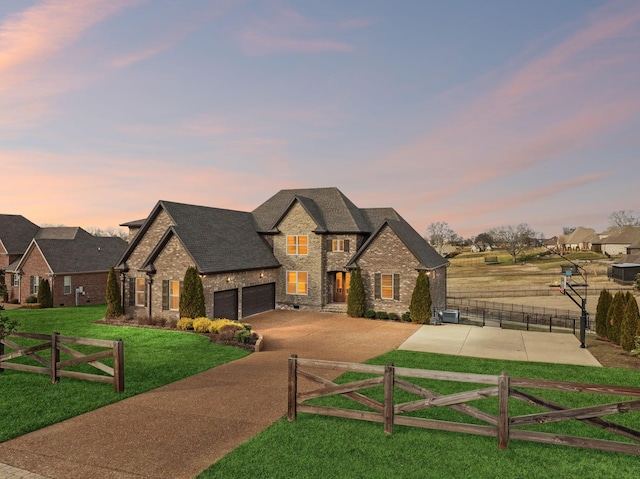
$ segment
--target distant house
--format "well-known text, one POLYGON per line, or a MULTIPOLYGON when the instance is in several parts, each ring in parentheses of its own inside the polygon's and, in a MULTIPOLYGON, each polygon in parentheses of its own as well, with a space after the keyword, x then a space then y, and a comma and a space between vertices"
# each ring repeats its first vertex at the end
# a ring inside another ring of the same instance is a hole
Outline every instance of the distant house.
POLYGON ((126 242, 116 237, 95 237, 79 227, 53 227, 51 228, 39 228, 32 238, 20 257, 6 268, 6 278, 9 300, 25 301, 28 296, 37 295, 40 279, 49 279, 54 306, 70 306, 90 303, 97 304, 105 303, 106 282, 109 269, 114 266, 126 247, 126 242))
POLYGON ((627 248, 640 241, 640 227, 628 226, 614 229, 608 232, 608 234, 602 238, 593 242, 593 250, 606 255, 615 256, 627 254, 627 248))
POLYGON ((591 250, 592 242, 593 240, 598 238, 594 229, 590 228, 578 227, 573 232, 568 235, 562 235, 558 240, 559 247, 562 252, 572 252, 587 251, 591 250))
POLYGON ((5 269, 11 264, 20 259, 31 241, 40 229, 37 225, 20 215, 0 214, 0 269, 5 269))
POLYGON ((626 248, 626 254, 612 264, 609 270, 609 278, 617 282, 626 284, 635 283, 640 272, 640 239, 626 248))
POLYGON ((131 241, 117 267, 121 277, 125 314, 134 317, 178 318, 181 282, 188 266, 196 266, 204 285, 207 316, 238 319, 271 309, 344 310, 350 287, 351 270, 361 268, 368 308, 399 313, 407 311, 419 270, 427 271, 431 279, 431 294, 434 305, 444 308, 446 297, 446 268, 449 264, 392 208, 358 208, 336 188, 281 190, 251 213, 163 201, 158 202, 131 241))

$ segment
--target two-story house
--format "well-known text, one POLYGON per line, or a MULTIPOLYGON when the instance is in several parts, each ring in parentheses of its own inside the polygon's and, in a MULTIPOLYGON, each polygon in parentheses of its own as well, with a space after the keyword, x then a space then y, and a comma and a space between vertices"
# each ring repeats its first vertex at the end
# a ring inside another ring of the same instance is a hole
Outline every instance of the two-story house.
POLYGON ((429 271, 433 304, 439 307, 445 307, 447 262, 392 208, 359 209, 336 188, 281 190, 250 213, 160 201, 133 237, 117 268, 121 275, 125 313, 130 316, 178 317, 180 283, 188 266, 195 266, 200 273, 204 287, 207 315, 211 317, 243 318, 262 311, 276 308, 321 310, 329 305, 345 304, 348 296, 351 271, 358 266, 362 270, 368 308, 400 313, 407 311, 419 270, 429 271))

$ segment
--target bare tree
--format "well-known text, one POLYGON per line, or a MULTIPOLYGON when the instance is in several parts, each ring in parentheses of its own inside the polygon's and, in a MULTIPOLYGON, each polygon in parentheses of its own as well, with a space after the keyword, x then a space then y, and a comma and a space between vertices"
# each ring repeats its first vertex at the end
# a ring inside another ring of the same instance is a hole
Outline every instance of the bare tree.
POLYGON ((443 252, 443 246, 451 241, 456 236, 454 231, 450 227, 447 222, 436 222, 430 224, 427 228, 427 233, 425 238, 436 250, 441 256, 443 252))
POLYGON ((110 226, 104 229, 99 228, 94 226, 87 228, 87 230, 91 235, 99 237, 118 237, 122 239, 126 240, 128 236, 126 232, 123 229, 110 226))
POLYGON ((625 226, 640 226, 640 213, 633 210, 620 210, 610 214, 608 219, 609 221, 609 225, 613 227, 621 228, 625 226))
POLYGON ((522 223, 517 225, 509 225, 496 228, 490 231, 491 236, 494 238, 495 242, 505 248, 512 257, 513 263, 517 263, 517 256, 531 247, 532 242, 536 243, 537 239, 540 235, 533 230, 527 223, 522 223))
POLYGON ((484 232, 477 235, 474 239, 474 243, 481 251, 485 251, 494 244, 494 239, 489 232, 484 232))

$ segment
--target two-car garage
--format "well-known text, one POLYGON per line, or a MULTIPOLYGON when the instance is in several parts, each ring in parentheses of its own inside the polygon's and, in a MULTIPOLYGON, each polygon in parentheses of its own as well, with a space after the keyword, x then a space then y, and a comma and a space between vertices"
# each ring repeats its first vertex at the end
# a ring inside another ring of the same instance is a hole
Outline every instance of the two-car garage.
MULTIPOLYGON (((240 290, 241 296, 242 314, 242 318, 263 312, 275 309, 275 283, 268 283, 254 286, 245 287, 240 290)), ((215 318, 239 319, 238 307, 239 301, 239 291, 237 288, 228 290, 218 291, 214 292, 214 297, 213 306, 215 318)))

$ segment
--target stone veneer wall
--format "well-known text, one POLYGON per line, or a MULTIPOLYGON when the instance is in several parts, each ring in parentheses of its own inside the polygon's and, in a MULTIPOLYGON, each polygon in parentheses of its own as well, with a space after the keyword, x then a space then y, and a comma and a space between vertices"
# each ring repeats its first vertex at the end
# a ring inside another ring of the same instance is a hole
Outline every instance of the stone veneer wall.
POLYGON ((281 233, 273 237, 274 251, 275 256, 282 266, 276 286, 276 305, 283 309, 297 308, 304 309, 318 309, 322 307, 326 283, 327 279, 323 273, 323 236, 312 232, 318 227, 300 204, 296 202, 277 227, 281 233), (306 271, 308 275, 308 295, 295 295, 287 294, 287 271, 306 271), (288 235, 308 235, 308 254, 299 256, 287 255, 286 242, 288 235))
MULTIPOLYGON (((408 310, 418 273, 418 262, 412 253, 388 226, 383 229, 364 254, 358 259, 357 264, 361 268, 366 298, 366 309, 372 309, 378 311, 394 312, 400 315, 408 310), (394 274, 400 274, 400 293, 399 300, 389 299, 375 299, 374 285, 375 285, 375 273, 394 274)), ((444 267, 430 274, 430 289, 433 306, 446 304, 446 269, 444 267)))

